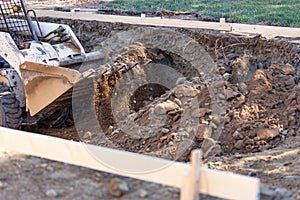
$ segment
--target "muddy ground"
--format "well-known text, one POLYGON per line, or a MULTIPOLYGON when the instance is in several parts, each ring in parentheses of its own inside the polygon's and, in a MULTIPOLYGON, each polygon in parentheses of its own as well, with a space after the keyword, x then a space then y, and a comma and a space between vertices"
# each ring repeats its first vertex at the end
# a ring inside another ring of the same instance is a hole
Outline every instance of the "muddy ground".
MULTIPOLYGON (((191 65, 183 56, 166 51, 145 48, 143 44, 138 43, 126 49, 119 49, 118 57, 110 61, 109 68, 115 68, 121 65, 130 66, 134 61, 135 67, 129 72, 134 78, 145 73, 151 64, 164 64, 186 76, 174 81, 174 87, 166 88, 151 84, 140 88, 133 96, 121 98, 117 108, 110 104, 117 82, 126 78, 126 74, 110 75, 99 77, 94 101, 100 126, 105 132, 105 138, 99 136, 94 127, 84 131, 74 127, 56 128, 45 128, 38 126, 22 127, 25 130, 72 140, 81 140, 85 142, 185 162, 189 162, 189 154, 192 149, 201 148, 204 152, 204 164, 208 167, 242 174, 260 178, 262 183, 262 199, 300 199, 299 189, 300 185, 300 150, 299 119, 300 109, 299 88, 300 44, 283 38, 266 38, 262 36, 242 36, 222 33, 217 31, 182 29, 164 29, 160 31, 171 30, 200 44, 216 64, 218 77, 213 83, 214 88, 222 88, 214 94, 208 84, 211 80, 194 70, 191 65), (112 107, 127 114, 115 116, 112 107), (187 149, 181 146, 186 140, 190 141, 187 149), (222 105, 219 112, 214 111, 215 105, 222 105), (150 134, 146 137, 141 134, 141 130, 150 134), (150 123, 151 130, 147 129, 150 123)), ((85 198, 92 199, 114 199, 109 191, 110 183, 115 176, 32 157, 1 153, 0 196, 10 199, 54 198, 61 199, 85 198)), ((108 38, 113 38, 123 31, 136 31, 143 32, 143 28, 129 25, 65 20, 56 20, 45 18, 40 20, 67 24, 71 26, 87 51, 91 51, 108 38)), ((120 199, 179 199, 178 190, 149 183, 122 178, 126 182, 116 184, 125 186, 125 195, 120 199)))

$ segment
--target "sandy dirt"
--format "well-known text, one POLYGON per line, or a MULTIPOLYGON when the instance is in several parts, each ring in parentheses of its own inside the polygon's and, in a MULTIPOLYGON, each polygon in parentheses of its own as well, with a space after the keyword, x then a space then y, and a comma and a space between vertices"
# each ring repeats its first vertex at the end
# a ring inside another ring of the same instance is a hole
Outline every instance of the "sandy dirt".
POLYGON ((108 2, 107 0, 102 1, 98 0, 74 0, 76 1, 72 0, 28 0, 27 3, 29 8, 55 8, 59 7, 64 8, 86 8, 97 9, 102 5, 108 2))
MULTIPOLYGON (((215 82, 219 89, 215 96, 212 94, 207 80, 203 74, 198 74, 183 57, 169 52, 145 48, 144 44, 139 43, 129 47, 119 49, 118 56, 105 65, 109 69, 115 69, 121 66, 131 66, 133 62, 136 66, 127 73, 109 74, 97 78, 94 101, 98 118, 105 135, 100 137, 95 127, 90 127, 88 131, 80 132, 75 127, 53 128, 45 128, 38 126, 27 126, 22 129, 34 132, 113 148, 185 162, 189 161, 191 149, 200 148, 204 151, 204 165, 210 168, 223 170, 260 178, 261 184, 261 199, 300 199, 300 150, 299 119, 300 109, 299 88, 300 44, 281 38, 270 39, 260 36, 243 36, 221 33, 217 31, 182 29, 169 29, 193 39, 202 46, 216 64, 218 75, 222 78, 215 82), (166 88, 151 84, 140 88, 131 97, 123 96, 117 107, 119 113, 128 113, 124 115, 114 116, 111 102, 116 84, 128 75, 136 78, 144 75, 151 64, 164 64, 185 75, 184 79, 174 80, 174 87, 166 88), (222 112, 214 112, 215 105, 222 105, 222 112), (188 148, 182 148, 182 144, 188 140, 188 148), (150 134, 146 137, 141 136, 141 132, 150 134)), ((120 199, 179 199, 179 193, 176 189, 143 182, 36 158, 8 153, 1 153, 0 158, 0 199, 32 199, 33 197, 55 199, 114 199, 110 190, 115 184, 126 190, 120 199)), ((143 30, 139 27, 130 25, 53 19, 44 18, 40 20, 67 24, 71 26, 87 51, 93 51, 97 45, 109 38, 113 38, 123 31, 143 30)), ((212 199, 203 195, 203 199, 212 199)))

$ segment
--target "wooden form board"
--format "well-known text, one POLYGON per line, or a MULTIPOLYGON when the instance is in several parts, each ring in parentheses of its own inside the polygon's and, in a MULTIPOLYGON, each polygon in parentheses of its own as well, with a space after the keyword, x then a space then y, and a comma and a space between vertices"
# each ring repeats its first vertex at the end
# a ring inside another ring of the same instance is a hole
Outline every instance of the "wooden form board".
POLYGON ((300 28, 282 27, 269 26, 259 25, 254 25, 240 24, 232 23, 232 32, 243 33, 258 34, 275 36, 279 36, 296 38, 300 38, 300 28))
POLYGON ((216 30, 231 31, 231 26, 227 23, 208 22, 198 21, 186 20, 174 19, 168 19, 157 17, 147 17, 143 18, 139 17, 133 17, 113 15, 107 15, 91 13, 83 12, 64 12, 44 10, 37 10, 36 12, 38 17, 50 17, 61 18, 72 19, 87 20, 91 21, 94 20, 102 22, 118 23, 116 22, 122 23, 140 25, 156 26, 163 27, 175 27, 190 28, 209 29, 216 30))
POLYGON ((126 16, 110 15, 98 14, 86 12, 65 12, 46 10, 36 10, 37 16, 44 17, 64 18, 69 19, 92 20, 103 22, 117 23, 116 22, 129 24, 142 25, 165 27, 193 28, 215 30, 232 32, 239 33, 260 34, 274 36, 279 36, 296 38, 300 38, 300 28, 279 27, 271 26, 256 25, 252 25, 233 23, 224 23, 225 19, 221 17, 221 23, 215 22, 210 22, 190 20, 175 19, 171 19, 155 17, 138 17, 126 16))
MULTIPOLYGON (((181 163, 133 153, 105 148, 57 138, 5 128, 0 127, 0 148, 52 160, 79 166, 110 173, 156 183, 179 188, 186 188, 190 187, 189 181, 186 181, 191 174, 196 174, 198 177, 198 172, 192 169, 192 165, 185 163, 181 163), (148 171, 144 173, 125 172, 131 168, 148 171), (115 169, 106 163, 107 161, 120 167, 115 169), (165 166, 158 170, 155 166, 165 166), (98 158, 109 159, 103 162, 98 158), (152 171, 146 169, 157 169, 152 171)), ((259 198, 259 179, 235 174, 231 173, 213 170, 201 167, 199 172, 197 192, 227 199, 253 200, 259 198)), ((188 189, 185 191, 191 191, 188 189)))

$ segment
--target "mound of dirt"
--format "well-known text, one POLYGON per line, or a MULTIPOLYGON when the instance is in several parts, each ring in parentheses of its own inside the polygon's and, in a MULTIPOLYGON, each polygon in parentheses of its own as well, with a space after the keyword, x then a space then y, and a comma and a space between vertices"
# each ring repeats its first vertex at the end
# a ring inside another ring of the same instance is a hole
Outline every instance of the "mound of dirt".
MULTIPOLYGON (((188 161, 190 151, 195 148, 202 148, 205 157, 238 152, 242 153, 255 152, 275 147, 287 137, 292 137, 298 134, 299 128, 298 114, 299 100, 297 100, 299 89, 296 77, 296 69, 292 64, 275 61, 270 57, 266 57, 264 64, 258 62, 259 58, 250 54, 245 53, 239 56, 231 56, 230 64, 225 69, 222 65, 219 69, 224 78, 222 84, 224 88, 224 93, 219 93, 218 97, 226 102, 226 111, 222 116, 222 113, 213 113, 212 95, 204 80, 200 75, 177 81, 177 86, 168 90, 165 94, 161 95, 162 90, 150 86, 148 90, 154 91, 148 98, 144 90, 135 95, 145 97, 141 100, 136 101, 132 104, 140 104, 138 108, 132 109, 133 105, 129 103, 130 96, 118 102, 120 108, 117 112, 121 115, 124 106, 129 106, 130 114, 118 118, 119 122, 115 123, 115 117, 109 108, 115 107, 111 104, 112 92, 116 84, 116 75, 111 78, 101 78, 99 82, 98 99, 97 105, 100 123, 107 131, 107 136, 117 148, 135 152, 184 161, 188 161)), ((132 46, 130 50, 113 62, 117 65, 127 65, 131 62, 135 62, 138 66, 131 72, 133 78, 138 78, 144 75, 143 69, 147 68, 149 63, 157 62, 159 56, 166 59, 167 55, 157 55, 141 46, 132 46)), ((171 56, 170 63, 177 60, 171 56)), ((98 143, 95 138, 93 142, 98 143)))
MULTIPOLYGON (((117 57, 105 66, 110 69, 119 68, 125 69, 135 64, 134 69, 125 73, 107 74, 96 81, 97 93, 95 102, 100 123, 106 134, 101 138, 94 126, 85 125, 92 131, 81 132, 75 127, 61 129, 34 127, 26 127, 26 130, 71 140, 82 141, 103 146, 183 161, 187 161, 191 150, 195 148, 202 148, 205 158, 204 165, 211 168, 257 177, 261 180, 261 199, 299 199, 299 146, 300 142, 299 125, 299 113, 300 109, 299 90, 300 45, 283 38, 268 39, 261 36, 239 36, 212 31, 180 29, 175 30, 192 38, 202 45, 217 64, 218 72, 223 79, 217 83, 223 89, 215 94, 204 76, 189 68, 189 64, 178 55, 146 48, 141 44, 125 47, 117 57), (166 88, 156 84, 150 84, 134 89, 132 93, 127 93, 126 88, 145 76, 146 69, 163 64, 167 65, 184 75, 185 78, 176 79, 174 87, 166 88), (216 112, 218 104, 224 109, 216 112), (125 82, 126 86, 120 87, 125 82)), ((92 199, 111 198, 108 192, 109 179, 115 176, 88 171, 39 159, 26 157, 19 161, 17 158, 0 163, 6 174, 1 178, 0 172, 0 183, 2 194, 13 200, 19 193, 26 197, 34 195, 45 198, 45 193, 55 190, 61 199, 84 198, 88 196, 92 199), (31 185, 44 182, 49 179, 51 187, 32 189, 31 185), (30 184, 30 194, 24 194, 23 188, 30 184), (27 180, 20 179, 20 175, 35 179, 27 180), (57 181, 57 171, 62 179, 57 181), (39 176, 32 176, 32 172, 37 172, 39 176), (66 183, 76 183, 74 186, 66 183), (79 175, 67 177, 71 174, 79 175)), ((122 31, 136 30, 136 26, 117 23, 116 24, 69 20, 56 20, 47 18, 47 21, 67 24, 71 26, 86 49, 91 52, 96 45, 122 31)), ((133 199, 142 198, 138 192, 140 188, 147 189, 150 199, 171 199, 178 198, 179 192, 159 185, 138 182, 123 178, 130 185, 130 192, 119 199, 133 199)), ((86 115, 86 122, 91 121, 92 116, 86 115)))
POLYGON ((250 78, 247 82, 242 82, 234 85, 227 81, 223 82, 225 90, 225 95, 219 94, 226 102, 226 115, 213 114, 212 109, 212 99, 209 90, 200 78, 196 77, 191 81, 184 81, 152 102, 143 107, 137 112, 133 112, 116 126, 115 124, 111 124, 110 131, 107 132, 107 137, 119 148, 141 153, 172 159, 187 161, 191 150, 195 148, 202 148, 205 157, 238 152, 243 153, 262 151, 268 149, 273 148, 283 141, 287 137, 292 137, 299 134, 299 122, 298 118, 299 112, 299 100, 297 100, 299 89, 295 81, 295 68, 288 64, 273 64, 267 69, 258 69, 250 78), (220 137, 216 138, 215 135, 221 129, 220 137))
MULTIPOLYGON (((107 146, 173 159, 187 160, 192 149, 201 147, 204 151, 206 157, 225 154, 256 152, 275 147, 286 139, 299 135, 299 87, 300 45, 281 38, 268 39, 261 36, 239 36, 212 31, 183 29, 175 29, 179 34, 183 34, 193 39, 203 46, 216 63, 222 81, 218 83, 224 90, 217 95, 218 100, 224 102, 224 112, 216 113, 212 107, 218 103, 202 75, 181 66, 190 66, 185 60, 169 52, 161 52, 146 48, 141 44, 133 46, 111 62, 111 66, 125 66, 125 69, 135 64, 134 70, 125 73, 133 80, 143 76, 145 69, 152 64, 165 64, 185 75, 185 79, 179 80, 174 88, 166 88, 155 85, 148 85, 139 88, 129 96, 123 95, 124 99, 112 105, 112 100, 119 80, 126 79, 122 74, 106 77, 99 79, 96 105, 101 126, 106 132, 107 146), (122 115, 122 110, 127 110, 122 115), (113 109, 120 111, 116 113, 113 109)), ((43 21, 48 21, 68 24, 72 27, 84 46, 89 51, 93 50, 94 46, 119 32, 138 28, 132 25, 66 20, 43 18, 43 21)), ((99 144, 97 137, 90 137, 87 142, 99 144)))
MULTIPOLYGON (((109 72, 105 73, 98 78, 97 83, 95 94, 95 101, 96 111, 101 128, 106 132, 110 127, 115 125, 115 120, 112 111, 112 103, 111 99, 118 80, 122 78, 123 74, 129 72, 134 74, 132 76, 138 77, 143 75, 141 70, 141 66, 143 66, 152 61, 156 59, 154 54, 147 50, 146 48, 139 44, 131 46, 127 49, 115 59, 109 63, 107 63, 105 67, 111 69, 109 72)), ((129 99, 122 99, 119 103, 121 108, 124 102, 121 101, 129 101, 129 99)))

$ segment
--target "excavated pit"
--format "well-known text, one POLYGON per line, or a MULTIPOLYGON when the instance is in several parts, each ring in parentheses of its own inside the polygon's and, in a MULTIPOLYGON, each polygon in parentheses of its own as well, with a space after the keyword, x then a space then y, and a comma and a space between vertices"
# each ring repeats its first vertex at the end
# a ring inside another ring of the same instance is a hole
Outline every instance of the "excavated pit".
MULTIPOLYGON (((223 79, 224 94, 220 93, 218 97, 226 103, 225 107, 226 112, 221 114, 213 113, 211 108, 213 104, 210 92, 202 78, 186 61, 179 56, 168 52, 158 52, 152 49, 145 49, 142 44, 134 46, 116 60, 115 64, 121 64, 129 65, 134 61, 137 66, 130 71, 133 77, 138 76, 149 63, 154 63, 160 60, 185 76, 186 80, 180 80, 174 88, 166 88, 159 85, 151 84, 140 87, 135 91, 133 96, 127 97, 123 101, 119 101, 117 108, 121 113, 123 104, 130 113, 126 116, 117 116, 117 122, 113 112, 112 97, 117 82, 124 77, 121 73, 99 78, 95 101, 98 118, 102 128, 106 134, 106 138, 109 142, 103 145, 126 150, 184 161, 188 160, 190 151, 194 148, 202 148, 206 157, 219 155, 262 151, 275 147, 283 141, 299 136, 299 119, 300 109, 299 88, 300 45, 283 38, 268 39, 261 36, 253 36, 249 37, 222 33, 215 31, 210 31, 186 29, 174 29, 180 33, 192 38, 202 45, 216 63, 220 75, 223 79), (189 148, 180 151, 180 157, 178 157, 178 149, 185 139, 190 139, 189 148), (196 130, 182 123, 191 119, 195 122, 196 130), (221 130, 221 135, 217 138, 213 138, 214 133, 221 130), (147 137, 142 137, 141 132, 147 133, 147 137), (194 105, 193 99, 197 99, 198 104, 194 105), (192 114, 195 109, 197 113, 192 114), (165 123, 160 123, 163 119, 165 123)), ((136 29, 134 25, 103 23, 93 21, 67 20, 43 18, 42 20, 70 25, 87 51, 92 51, 99 43, 121 31, 136 29)), ((84 138, 87 143, 102 144, 96 134, 92 134, 84 138)), ((49 130, 38 129, 38 132, 45 132, 49 135, 49 130)))

